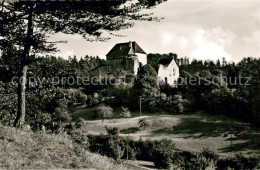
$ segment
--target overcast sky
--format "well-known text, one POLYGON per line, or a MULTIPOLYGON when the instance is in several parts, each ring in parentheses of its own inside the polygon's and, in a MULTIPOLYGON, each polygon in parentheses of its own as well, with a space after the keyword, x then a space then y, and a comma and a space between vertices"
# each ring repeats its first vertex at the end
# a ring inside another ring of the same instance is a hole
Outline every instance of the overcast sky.
POLYGON ((79 58, 87 55, 97 55, 103 58, 114 45, 121 42, 135 41, 148 53, 168 53, 170 52, 177 53, 180 58, 186 56, 192 59, 211 59, 215 60, 225 57, 228 59, 236 62, 247 56, 260 57, 260 0, 246 0, 242 1, 234 0, 182 0, 169 0, 149 11, 154 12, 154 16, 165 17, 161 22, 151 22, 143 21, 136 22, 134 27, 116 33, 124 35, 127 37, 111 37, 112 39, 106 42, 88 42, 79 35, 72 35, 58 34, 51 37, 52 40, 68 40, 68 44, 59 44, 58 47, 61 51, 57 54, 66 57, 75 55, 79 58))

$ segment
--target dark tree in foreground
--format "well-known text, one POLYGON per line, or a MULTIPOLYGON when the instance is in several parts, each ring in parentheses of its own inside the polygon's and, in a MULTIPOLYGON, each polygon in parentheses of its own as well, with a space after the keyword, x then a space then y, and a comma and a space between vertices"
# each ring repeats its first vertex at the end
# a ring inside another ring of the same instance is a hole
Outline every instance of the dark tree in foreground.
POLYGON ((47 35, 60 32, 68 34, 80 34, 87 40, 91 41, 98 40, 103 41, 109 38, 100 36, 105 30, 111 34, 115 31, 128 28, 133 26, 133 20, 155 20, 150 14, 140 14, 141 9, 150 8, 163 1, 164 0, 140 0, 134 3, 129 0, 101 0, 75 1, 65 0, 63 1, 43 1, 35 2, 31 1, 1 2, 0 7, 0 16, 1 20, 0 27, 0 45, 3 55, 8 55, 8 51, 16 51, 19 61, 19 71, 18 76, 20 81, 18 81, 18 111, 14 126, 19 127, 24 124, 25 114, 26 75, 27 76, 28 65, 34 60, 33 57, 39 53, 56 51, 53 44, 54 42, 47 42, 47 35))

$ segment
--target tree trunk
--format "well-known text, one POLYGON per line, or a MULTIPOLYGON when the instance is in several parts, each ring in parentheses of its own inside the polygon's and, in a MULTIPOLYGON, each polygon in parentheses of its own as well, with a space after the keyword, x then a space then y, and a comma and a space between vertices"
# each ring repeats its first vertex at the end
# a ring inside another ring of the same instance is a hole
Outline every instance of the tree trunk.
POLYGON ((18 110, 16 118, 14 124, 15 127, 21 127, 24 123, 26 111, 26 105, 25 107, 26 99, 26 82, 28 65, 28 58, 30 53, 30 49, 32 40, 33 32, 33 11, 35 4, 36 3, 30 3, 28 7, 29 7, 28 14, 28 19, 26 39, 23 52, 21 56, 21 61, 18 79, 18 91, 17 89, 18 97, 18 110))
POLYGON ((26 98, 25 94, 26 90, 26 78, 28 66, 27 65, 23 65, 25 66, 22 66, 19 74, 18 91, 18 110, 17 115, 14 126, 17 127, 21 127, 24 123, 26 110, 25 103, 26 98))

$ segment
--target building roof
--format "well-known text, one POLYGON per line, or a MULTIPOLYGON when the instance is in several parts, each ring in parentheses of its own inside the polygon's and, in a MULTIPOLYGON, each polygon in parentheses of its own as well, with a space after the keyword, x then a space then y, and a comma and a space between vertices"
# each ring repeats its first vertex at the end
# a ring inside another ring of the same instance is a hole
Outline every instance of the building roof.
POLYGON ((109 59, 121 58, 125 57, 129 55, 134 55, 136 53, 141 53, 146 54, 142 48, 135 42, 136 41, 131 42, 132 41, 124 43, 119 43, 114 46, 108 53, 107 56, 106 54, 108 60, 109 59))
POLYGON ((162 58, 164 59, 160 59, 158 62, 158 64, 167 65, 168 65, 172 62, 173 58, 162 58))

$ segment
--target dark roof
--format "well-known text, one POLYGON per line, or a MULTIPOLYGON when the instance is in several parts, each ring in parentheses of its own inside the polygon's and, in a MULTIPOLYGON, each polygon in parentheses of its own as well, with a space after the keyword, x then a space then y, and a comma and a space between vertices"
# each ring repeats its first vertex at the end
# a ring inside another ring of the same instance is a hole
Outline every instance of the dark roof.
POLYGON ((106 56, 107 56, 107 59, 111 59, 120 58, 124 57, 130 54, 141 53, 146 54, 142 48, 135 42, 133 41, 134 42, 121 43, 117 44, 110 50, 106 56), (132 43, 132 48, 133 46, 132 50, 131 47, 130 43, 132 43))
POLYGON ((160 59, 158 62, 158 64, 167 65, 169 65, 173 59, 174 58, 163 58, 165 59, 160 59))

